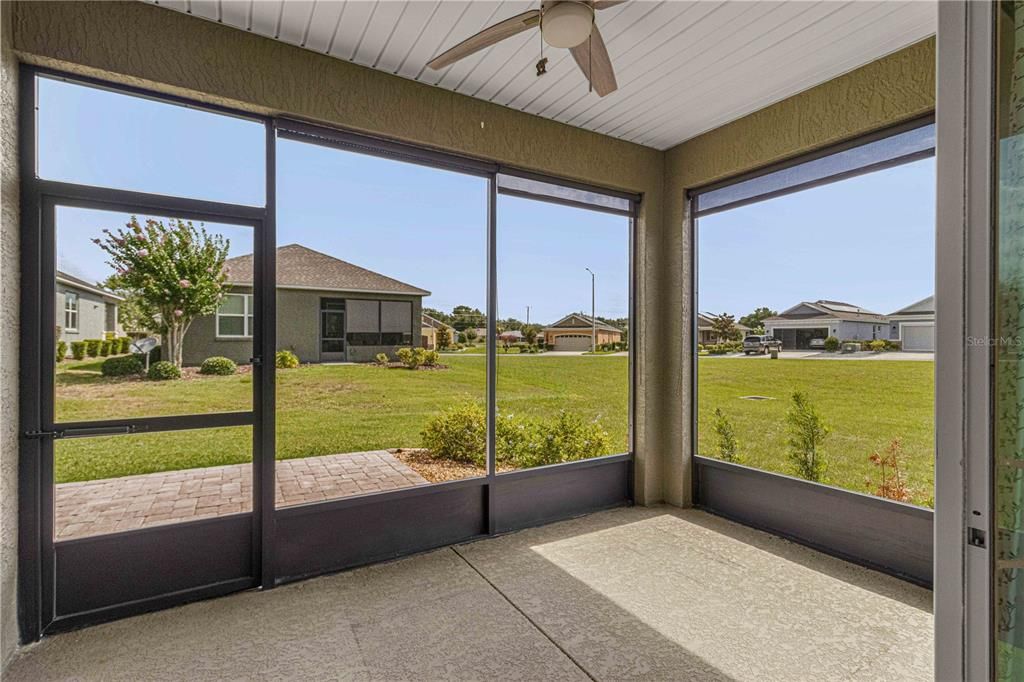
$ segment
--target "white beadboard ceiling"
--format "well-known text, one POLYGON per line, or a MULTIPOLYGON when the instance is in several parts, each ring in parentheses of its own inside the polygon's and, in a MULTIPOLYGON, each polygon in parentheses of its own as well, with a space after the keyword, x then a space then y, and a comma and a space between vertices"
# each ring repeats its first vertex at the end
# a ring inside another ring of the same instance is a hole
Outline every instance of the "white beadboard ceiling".
POLYGON ((341 59, 608 135, 663 150, 930 36, 936 29, 936 3, 927 1, 866 0, 840 1, 663 1, 635 0, 598 12, 597 19, 616 70, 619 89, 603 99, 592 93, 568 51, 544 47, 549 72, 538 79, 534 65, 540 56, 541 38, 533 29, 482 51, 437 73, 424 66, 432 57, 485 27, 539 5, 540 1, 367 0, 147 0, 157 5, 293 44, 341 59))

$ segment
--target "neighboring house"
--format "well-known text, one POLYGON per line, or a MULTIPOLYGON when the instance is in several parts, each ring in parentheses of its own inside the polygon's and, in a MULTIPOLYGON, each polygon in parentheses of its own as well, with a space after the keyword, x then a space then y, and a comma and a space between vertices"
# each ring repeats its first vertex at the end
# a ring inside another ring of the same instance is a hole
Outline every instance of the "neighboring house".
MULTIPOLYGON (((302 362, 327 362, 336 361, 369 362, 380 352, 392 354, 399 347, 419 346, 422 341, 419 331, 422 317, 422 298, 430 292, 297 244, 291 244, 277 249, 277 349, 293 350, 302 362)), ((184 365, 196 365, 211 356, 225 356, 241 363, 248 363, 252 354, 252 337, 254 329, 253 280, 253 258, 251 254, 228 259, 224 266, 230 290, 217 313, 194 321, 185 339, 183 353, 184 365)))
MULTIPOLYGON (((698 313, 698 339, 697 343, 703 345, 708 345, 720 343, 724 340, 720 336, 714 329, 714 316, 709 314, 698 313)), ((734 325, 740 336, 745 336, 751 331, 751 327, 738 323, 734 325)))
POLYGON ((524 341, 524 336, 520 330, 508 330, 507 331, 501 332, 497 335, 498 340, 503 343, 516 343, 524 341))
POLYGON ((766 318, 763 322, 767 335, 780 339, 784 350, 801 350, 823 348, 825 339, 832 336, 842 340, 868 340, 889 338, 889 323, 887 317, 852 304, 836 301, 819 300, 811 302, 802 302, 776 316, 766 318))
POLYGON ((421 331, 421 346, 432 351, 437 348, 437 334, 440 329, 447 329, 449 334, 449 342, 453 344, 457 341, 457 336, 458 332, 451 326, 426 314, 422 314, 421 331))
MULTIPOLYGON (((590 351, 592 345, 594 324, 591 317, 578 313, 573 313, 546 327, 543 331, 545 343, 550 346, 556 351, 590 351)), ((622 331, 618 328, 598 320, 596 327, 596 341, 597 345, 622 341, 622 331)))
POLYGON ((56 292, 55 311, 57 334, 57 339, 68 342, 68 355, 70 355, 70 342, 88 339, 104 339, 109 335, 120 336, 122 332, 118 317, 119 305, 125 298, 106 289, 58 270, 56 274, 56 292))
POLYGON ((934 296, 930 296, 922 300, 896 311, 888 316, 889 324, 889 339, 900 340, 902 349, 908 351, 924 351, 933 352, 935 348, 935 317, 934 296))

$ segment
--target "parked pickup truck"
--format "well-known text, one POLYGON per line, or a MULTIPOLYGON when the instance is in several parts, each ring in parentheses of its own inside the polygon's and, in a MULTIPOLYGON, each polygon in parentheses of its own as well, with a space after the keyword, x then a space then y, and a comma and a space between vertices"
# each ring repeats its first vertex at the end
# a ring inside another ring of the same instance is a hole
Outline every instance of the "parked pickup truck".
POLYGON ((782 342, 770 336, 749 335, 745 337, 743 341, 743 351, 745 355, 754 354, 766 354, 772 350, 782 350, 782 342))

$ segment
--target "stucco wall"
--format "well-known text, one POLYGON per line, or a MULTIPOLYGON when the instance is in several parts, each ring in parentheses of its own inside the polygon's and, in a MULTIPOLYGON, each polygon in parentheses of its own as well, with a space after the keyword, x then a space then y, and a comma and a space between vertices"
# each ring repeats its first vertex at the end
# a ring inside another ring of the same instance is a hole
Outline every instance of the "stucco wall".
POLYGON ((20 2, 15 4, 14 43, 21 60, 263 113, 284 114, 474 156, 568 178, 643 194, 637 241, 638 350, 636 494, 641 504, 679 498, 681 480, 663 478, 663 458, 679 455, 666 438, 673 434, 664 424, 681 417, 680 339, 669 331, 667 293, 679 285, 679 272, 663 263, 662 202, 663 153, 352 64, 252 34, 143 3, 82 2, 78 3, 20 2), (643 371, 650 361, 657 370, 643 371))
POLYGON ((11 48, 11 7, 0 1, 0 670, 7 663, 15 649, 18 638, 16 607, 17 527, 18 399, 18 386, 19 236, 17 125, 17 63, 11 48))
POLYGON ((682 400, 671 400, 671 409, 685 405, 686 412, 670 418, 662 414, 665 441, 685 450, 664 456, 666 480, 683 480, 682 498, 666 497, 673 503, 688 504, 691 487, 687 460, 690 454, 689 387, 691 383, 691 357, 693 321, 690 308, 691 254, 690 235, 686 225, 686 191, 932 112, 935 105, 935 41, 933 37, 667 150, 665 162, 665 229, 661 234, 665 256, 657 265, 679 275, 658 303, 667 308, 666 318, 671 326, 665 336, 682 339, 680 371, 685 394, 682 400))

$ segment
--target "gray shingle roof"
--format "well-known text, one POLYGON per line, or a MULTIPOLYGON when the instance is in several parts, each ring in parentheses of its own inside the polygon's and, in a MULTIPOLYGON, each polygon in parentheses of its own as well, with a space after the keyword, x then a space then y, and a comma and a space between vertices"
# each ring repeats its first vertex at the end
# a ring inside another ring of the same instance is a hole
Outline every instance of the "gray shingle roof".
POLYGON ((792 320, 835 319, 850 321, 857 321, 881 323, 887 322, 885 316, 880 314, 849 303, 827 300, 819 300, 811 302, 805 301, 783 312, 777 316, 766 318, 765 323, 792 320), (809 312, 801 312, 802 308, 809 312))
MULTIPOLYGON (((277 286, 321 290, 384 293, 429 296, 430 292, 297 244, 291 244, 277 248, 277 286)), ((224 266, 228 283, 236 285, 251 285, 253 281, 253 254, 226 259, 224 266)))
MULTIPOLYGON (((573 313, 552 324, 547 326, 547 328, 557 328, 561 329, 568 328, 572 329, 579 328, 584 328, 593 329, 593 319, 586 315, 578 313, 573 313)), ((597 324, 597 328, 607 331, 617 332, 621 332, 621 330, 598 319, 597 324)))

